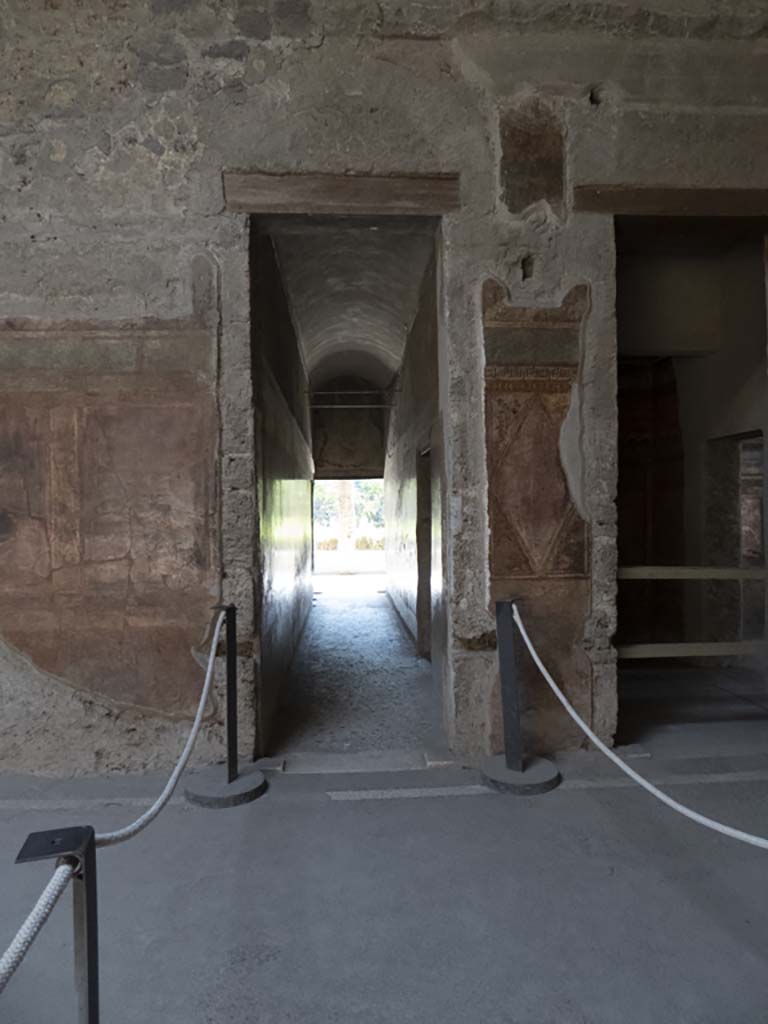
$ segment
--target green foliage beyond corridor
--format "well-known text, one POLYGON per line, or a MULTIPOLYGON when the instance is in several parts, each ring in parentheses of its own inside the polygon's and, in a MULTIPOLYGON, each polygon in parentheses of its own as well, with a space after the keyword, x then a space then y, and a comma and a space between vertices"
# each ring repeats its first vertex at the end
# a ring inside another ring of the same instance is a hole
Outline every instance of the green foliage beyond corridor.
MULTIPOLYGON (((383 504, 383 481, 379 479, 351 480, 353 496, 353 511, 356 530, 364 530, 367 526, 379 529, 384 527, 383 504)), ((330 480, 328 481, 316 481, 314 485, 314 502, 313 513, 316 526, 330 528, 338 521, 340 514, 340 481, 330 480)))

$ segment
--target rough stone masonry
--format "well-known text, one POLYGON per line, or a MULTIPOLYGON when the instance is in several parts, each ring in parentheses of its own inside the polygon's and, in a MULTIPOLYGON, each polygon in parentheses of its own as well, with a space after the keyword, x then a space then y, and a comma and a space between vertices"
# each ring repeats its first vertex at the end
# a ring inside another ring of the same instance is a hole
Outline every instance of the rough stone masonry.
MULTIPOLYGON (((254 447, 254 367, 250 335, 248 215, 226 209, 221 176, 229 170, 295 174, 460 175, 460 208, 443 218, 439 231, 439 404, 442 441, 445 718, 453 748, 473 756, 500 743, 492 597, 524 591, 533 630, 580 711, 606 739, 616 728, 615 619, 616 362, 614 239, 611 215, 574 212, 573 188, 585 184, 749 189, 765 184, 762 154, 768 142, 768 8, 755 0, 605 0, 399 0, 1 0, 0 5, 0 388, 0 766, 20 771, 74 772, 155 767, 173 761, 196 699, 212 604, 233 600, 240 606, 243 751, 254 752, 259 680, 258 464, 254 447), (548 469, 540 500, 512 492, 504 460, 511 444, 521 464, 548 469), (533 396, 517 435, 509 429, 525 396, 533 396)), ((536 747, 553 750, 579 742, 544 694, 535 692, 527 724, 536 747)), ((205 760, 221 751, 219 702, 197 755, 205 760)))

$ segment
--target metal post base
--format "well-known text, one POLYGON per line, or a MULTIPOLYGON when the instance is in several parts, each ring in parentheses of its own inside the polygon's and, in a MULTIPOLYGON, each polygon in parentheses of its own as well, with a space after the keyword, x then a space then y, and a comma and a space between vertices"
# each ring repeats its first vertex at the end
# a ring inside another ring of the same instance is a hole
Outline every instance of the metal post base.
POLYGON ((198 772, 190 773, 184 791, 188 801, 199 806, 210 808, 221 808, 232 807, 252 802, 266 792, 268 784, 264 774, 252 765, 240 765, 237 778, 232 782, 227 782, 227 777, 221 765, 213 765, 198 772))
POLYGON ((543 794, 556 788, 562 780, 559 770, 553 762, 545 758, 534 758, 526 762, 525 771, 518 771, 508 768, 504 755, 489 758, 480 765, 482 780, 489 786, 503 792, 515 795, 526 796, 543 794))

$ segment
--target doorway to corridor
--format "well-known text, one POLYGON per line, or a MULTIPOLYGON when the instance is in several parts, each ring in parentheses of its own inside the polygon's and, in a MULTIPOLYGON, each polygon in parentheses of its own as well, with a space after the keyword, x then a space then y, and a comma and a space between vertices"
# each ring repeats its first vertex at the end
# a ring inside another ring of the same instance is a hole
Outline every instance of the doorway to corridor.
POLYGON ((269 444, 291 435, 298 453, 287 461, 291 493, 306 495, 304 507, 291 508, 291 522, 281 522, 285 482, 266 479, 260 548, 264 568, 262 622, 282 647, 262 647, 261 692, 274 695, 273 710, 265 722, 266 752, 272 755, 402 753, 428 760, 429 751, 445 755, 442 720, 441 529, 442 508, 438 384, 438 315, 434 217, 294 217, 287 215, 253 219, 253 339, 265 381, 274 380, 285 401, 269 395, 256 423, 269 444))
POLYGON ((429 665, 388 596, 386 576, 384 486, 381 478, 361 480, 319 480, 313 486, 313 607, 282 696, 275 738, 275 753, 354 754, 389 751, 417 757, 442 748, 438 695, 429 665))

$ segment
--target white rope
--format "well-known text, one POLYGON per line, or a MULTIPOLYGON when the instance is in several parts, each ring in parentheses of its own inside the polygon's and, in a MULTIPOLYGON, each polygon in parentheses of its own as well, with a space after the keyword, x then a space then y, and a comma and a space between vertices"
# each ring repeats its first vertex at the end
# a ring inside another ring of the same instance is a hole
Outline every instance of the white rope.
POLYGON ((53 910, 72 877, 75 869, 72 864, 64 863, 57 867, 34 907, 20 928, 0 960, 0 993, 2 993, 53 910))
POLYGON ((178 761, 163 790, 157 799, 142 815, 129 825, 115 831, 96 835, 96 846, 100 847, 113 845, 126 841, 139 833, 153 821, 170 799, 187 764, 200 730, 212 683, 216 653, 221 629, 226 614, 223 610, 218 617, 213 636, 203 688, 194 721, 186 743, 178 761))
MULTIPOLYGON (((189 759, 200 730, 213 679, 216 652, 222 625, 227 614, 222 610, 216 621, 203 688, 192 727, 180 757, 163 790, 155 802, 138 819, 121 829, 109 833, 97 834, 95 840, 97 846, 107 846, 123 842, 136 835, 154 820, 170 799, 189 759)), ((75 868, 72 864, 62 863, 56 869, 51 879, 0 960, 0 994, 2 992, 20 964, 73 876, 75 868)))
POLYGON ((768 849, 768 839, 754 835, 732 827, 705 816, 680 803, 659 789, 630 767, 593 732, 581 718, 564 695, 543 663, 529 637, 516 605, 513 605, 514 620, 533 659, 539 670, 561 704, 569 715, 596 747, 622 771, 650 794, 675 811, 704 827, 745 843, 764 849, 768 849))

